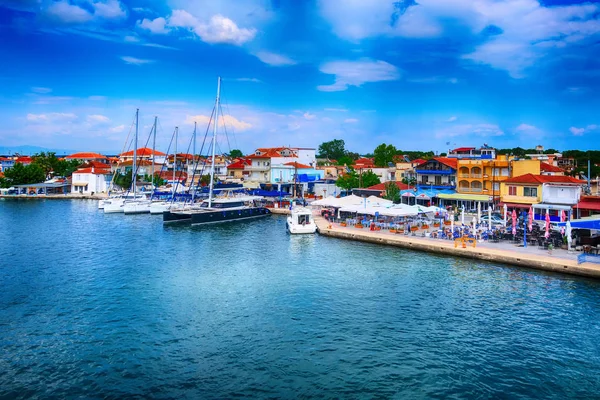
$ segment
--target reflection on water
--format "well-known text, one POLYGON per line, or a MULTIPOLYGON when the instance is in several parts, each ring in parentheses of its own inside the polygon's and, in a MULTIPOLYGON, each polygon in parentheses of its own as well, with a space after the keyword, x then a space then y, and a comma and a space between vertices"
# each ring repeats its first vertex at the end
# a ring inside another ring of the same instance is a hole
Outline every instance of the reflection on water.
POLYGON ((374 245, 309 235, 288 235, 283 217, 274 216, 244 223, 231 223, 208 226, 163 226, 160 216, 103 215, 92 201, 3 201, 0 205, 0 336, 4 354, 0 359, 0 398, 129 397, 203 398, 260 397, 373 397, 422 398, 441 397, 558 398, 595 398, 600 391, 599 371, 600 284, 596 281, 374 245))

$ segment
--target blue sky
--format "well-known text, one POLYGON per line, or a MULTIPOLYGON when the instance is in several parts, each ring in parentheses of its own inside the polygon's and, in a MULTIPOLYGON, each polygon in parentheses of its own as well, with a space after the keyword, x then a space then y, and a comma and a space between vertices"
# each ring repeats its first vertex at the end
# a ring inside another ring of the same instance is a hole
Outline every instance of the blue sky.
MULTIPOLYGON (((140 108, 142 142, 156 114, 160 122, 158 145, 165 149, 175 126, 181 127, 180 149, 186 145, 196 120, 203 132, 214 102, 217 75, 223 77, 223 96, 230 146, 248 152, 257 147, 284 145, 317 147, 323 141, 342 137, 350 150, 366 154, 381 142, 393 143, 397 148, 444 151, 449 147, 488 144, 497 147, 533 147, 538 144, 561 149, 597 149, 600 136, 600 3, 569 0, 471 0, 327 0, 317 1, 269 0, 0 0, 0 120, 0 148, 23 145, 115 152, 122 149, 136 109, 140 108)), ((219 147, 229 150, 224 136, 219 147)))

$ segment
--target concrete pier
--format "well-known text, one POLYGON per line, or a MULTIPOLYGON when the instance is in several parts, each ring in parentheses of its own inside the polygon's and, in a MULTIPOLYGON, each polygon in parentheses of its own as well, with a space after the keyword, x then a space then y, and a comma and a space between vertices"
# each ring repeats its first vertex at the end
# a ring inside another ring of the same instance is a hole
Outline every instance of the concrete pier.
POLYGON ((56 194, 46 195, 42 194, 36 195, 0 195, 0 200, 1 198, 8 199, 14 199, 39 200, 99 200, 104 199, 108 197, 108 195, 103 193, 99 194, 89 195, 80 194, 76 193, 71 193, 67 194, 56 194))
POLYGON ((315 216, 318 232, 323 235, 336 238, 374 243, 445 255, 490 261, 547 271, 563 273, 600 279, 600 265, 588 263, 578 264, 576 258, 570 259, 543 254, 533 254, 511 250, 488 248, 480 246, 476 247, 467 246, 467 248, 455 247, 454 241, 434 239, 386 233, 379 231, 371 231, 366 228, 362 229, 342 227, 336 224, 331 224, 321 216, 315 216))

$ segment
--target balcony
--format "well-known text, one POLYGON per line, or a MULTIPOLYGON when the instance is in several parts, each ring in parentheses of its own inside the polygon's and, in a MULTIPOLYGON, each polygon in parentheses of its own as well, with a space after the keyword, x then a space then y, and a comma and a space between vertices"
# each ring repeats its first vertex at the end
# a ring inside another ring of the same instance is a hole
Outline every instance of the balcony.
POLYGON ((448 190, 453 190, 457 187, 453 184, 442 184, 424 183, 420 182, 422 183, 417 183, 417 188, 420 189, 426 190, 430 189, 443 190, 447 189, 448 190))
POLYGON ((417 174, 428 175, 451 175, 455 173, 454 170, 447 169, 443 169, 439 168, 441 169, 417 169, 416 172, 417 174))
POLYGON ((481 179, 482 178, 482 174, 471 174, 470 177, 471 178, 481 179))

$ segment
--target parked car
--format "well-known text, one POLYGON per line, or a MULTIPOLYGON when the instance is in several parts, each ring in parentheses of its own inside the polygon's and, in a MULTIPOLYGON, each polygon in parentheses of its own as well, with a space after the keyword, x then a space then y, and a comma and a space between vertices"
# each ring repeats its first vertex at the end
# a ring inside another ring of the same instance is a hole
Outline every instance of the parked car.
MULTIPOLYGON (((499 225, 503 225, 504 223, 503 219, 497 217, 492 215, 491 220, 492 225, 494 226, 499 225)), ((486 215, 481 217, 481 223, 484 224, 488 224, 489 218, 490 217, 486 215)))

